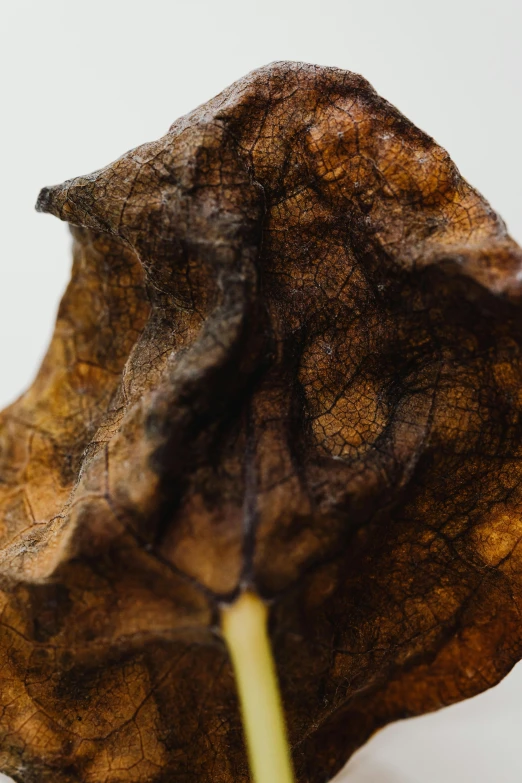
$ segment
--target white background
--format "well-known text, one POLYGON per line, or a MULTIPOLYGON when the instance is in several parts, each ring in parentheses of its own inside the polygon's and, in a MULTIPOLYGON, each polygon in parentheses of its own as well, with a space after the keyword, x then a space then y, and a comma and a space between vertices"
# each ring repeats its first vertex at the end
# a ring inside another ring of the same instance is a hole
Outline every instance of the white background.
MULTIPOLYGON (((0 13, 1 143, 0 406, 12 400, 30 382, 49 338, 57 304, 69 272, 69 242, 66 227, 51 217, 32 212, 39 188, 99 168, 132 147, 162 135, 174 119, 203 102, 252 69, 277 59, 300 60, 358 71, 371 81, 377 90, 446 147, 466 178, 483 192, 505 219, 515 238, 522 242, 522 4, 521 0, 356 0, 206 0, 128 0, 120 2, 108 0, 4 0, 0 13)), ((353 758, 341 780, 353 783, 518 783, 522 780, 522 669, 517 670, 492 692, 434 715, 388 727, 353 758)))

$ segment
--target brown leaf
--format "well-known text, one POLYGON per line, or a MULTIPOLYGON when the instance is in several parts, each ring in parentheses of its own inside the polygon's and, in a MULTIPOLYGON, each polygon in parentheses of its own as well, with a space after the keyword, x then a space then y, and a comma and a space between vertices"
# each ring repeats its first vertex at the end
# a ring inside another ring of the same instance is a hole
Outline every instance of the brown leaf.
POLYGON ((522 423, 521 285, 522 253, 488 203, 462 179, 447 154, 353 73, 301 64, 278 63, 254 72, 176 123, 162 139, 133 150, 103 170, 42 191, 37 207, 74 224, 74 268, 47 357, 32 388, 1 416, 0 465, 1 572, 1 768, 22 783, 234 782, 248 781, 234 683, 219 629, 219 606, 250 586, 272 602, 272 633, 299 782, 325 782, 379 726, 472 696, 498 682, 522 655, 521 445, 522 423))

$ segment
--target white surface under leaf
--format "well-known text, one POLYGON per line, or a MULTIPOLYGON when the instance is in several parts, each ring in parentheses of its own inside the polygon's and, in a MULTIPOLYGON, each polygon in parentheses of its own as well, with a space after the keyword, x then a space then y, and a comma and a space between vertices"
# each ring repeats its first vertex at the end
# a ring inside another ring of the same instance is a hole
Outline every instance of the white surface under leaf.
POLYGON ((519 783, 522 779, 522 755, 520 751, 522 734, 522 664, 519 664, 498 686, 474 698, 426 716, 393 724, 378 732, 371 741, 354 755, 343 772, 335 778, 335 783, 519 783))

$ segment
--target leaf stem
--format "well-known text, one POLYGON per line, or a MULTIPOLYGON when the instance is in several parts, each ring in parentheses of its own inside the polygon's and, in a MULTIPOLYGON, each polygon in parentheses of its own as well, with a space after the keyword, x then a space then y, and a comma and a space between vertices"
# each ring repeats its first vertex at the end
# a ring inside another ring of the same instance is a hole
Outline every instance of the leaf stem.
POLYGON ((222 631, 230 653, 237 683, 251 771, 255 783, 294 783, 294 778, 278 682, 267 629, 268 610, 264 602, 256 594, 245 592, 232 604, 222 608, 222 631))

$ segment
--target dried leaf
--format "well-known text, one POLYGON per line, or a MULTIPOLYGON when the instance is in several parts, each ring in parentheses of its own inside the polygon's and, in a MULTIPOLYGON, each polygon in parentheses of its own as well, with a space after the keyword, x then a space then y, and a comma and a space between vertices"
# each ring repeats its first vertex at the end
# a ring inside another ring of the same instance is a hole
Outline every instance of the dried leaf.
POLYGON ((467 698, 497 683, 522 655, 521 445, 522 425, 521 283, 522 253, 488 203, 462 179, 447 154, 353 73, 299 64, 278 63, 256 71, 173 125, 166 137, 131 151, 103 170, 42 191, 37 207, 74 224, 74 268, 48 354, 32 388, 1 415, 0 454, 1 590, 1 769, 24 783, 165 783, 169 781, 238 782, 249 780, 233 679, 219 628, 219 607, 248 586, 272 602, 272 634, 299 782, 326 781, 379 726, 467 698))

